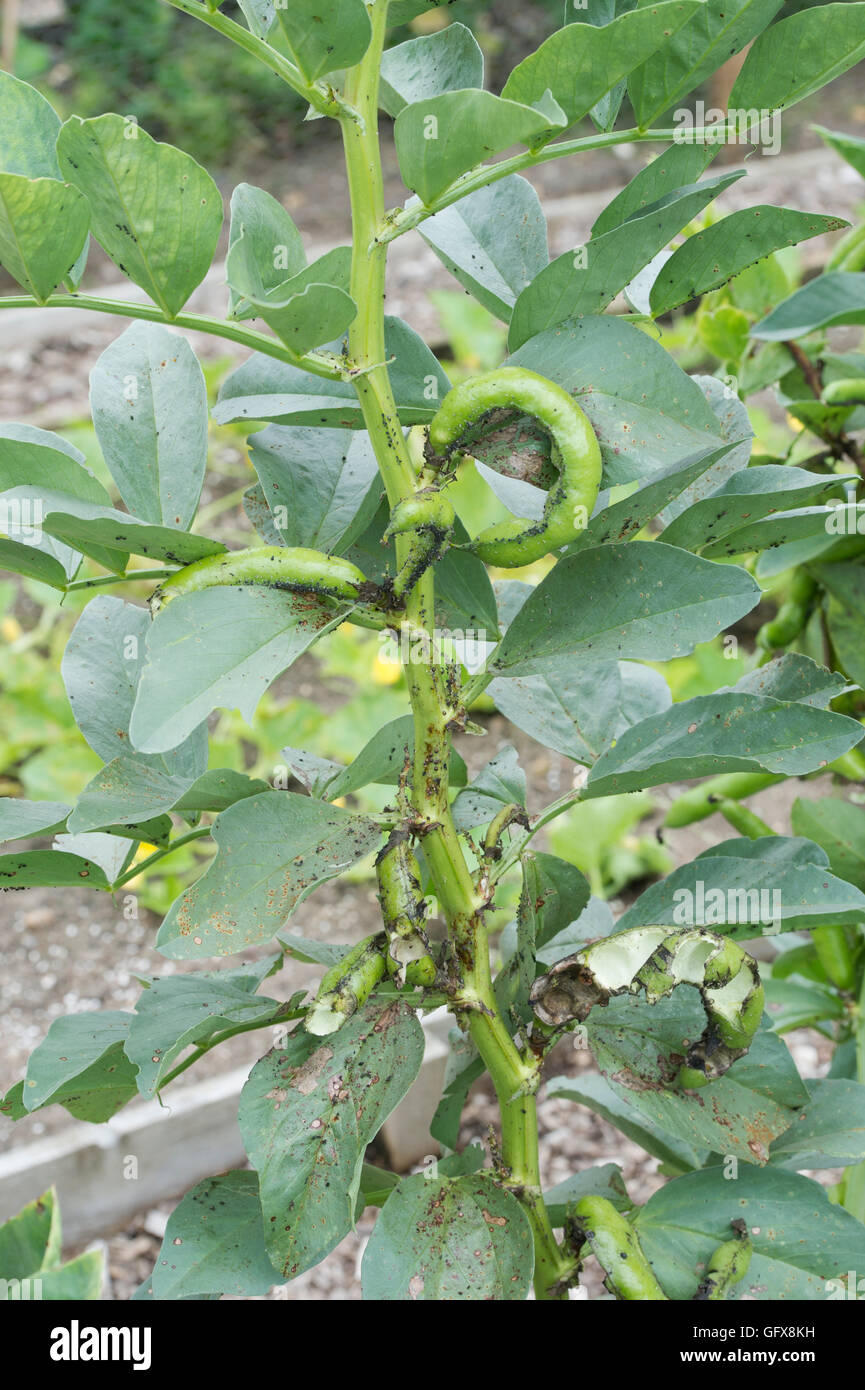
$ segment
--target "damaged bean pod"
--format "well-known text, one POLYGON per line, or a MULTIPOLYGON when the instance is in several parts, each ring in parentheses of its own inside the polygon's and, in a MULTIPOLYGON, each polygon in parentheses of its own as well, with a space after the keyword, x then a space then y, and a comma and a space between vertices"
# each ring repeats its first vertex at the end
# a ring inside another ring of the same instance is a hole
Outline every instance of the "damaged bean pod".
POLYGON ((618 933, 556 963, 548 973, 536 979, 529 997, 537 1017, 546 1026, 565 1029, 573 1022, 584 1022, 595 1005, 605 1006, 615 995, 644 991, 650 1005, 667 996, 680 984, 695 985, 701 996, 707 1020, 703 1033, 691 1046, 672 1084, 684 1088, 701 1088, 724 1073, 749 1048, 763 1015, 764 997, 756 961, 735 942, 704 930, 671 931, 665 926, 647 926, 618 933))
POLYGON ((695 1301, 725 1301, 730 1292, 745 1276, 749 1267, 754 1247, 742 1222, 738 1237, 724 1243, 715 1250, 708 1263, 704 1277, 694 1297, 695 1301))
POLYGON ((419 864, 405 832, 396 830, 377 858, 376 867, 379 889, 378 894, 387 937, 386 967, 400 985, 429 986, 435 982, 436 967, 425 931, 426 907, 421 885, 419 864))
MULTIPOLYGON (((157 589, 151 597, 150 606, 154 615, 172 599, 217 586, 259 586, 294 592, 309 593, 341 603, 357 604, 372 587, 358 567, 343 558, 309 549, 274 546, 252 548, 206 557, 181 569, 157 589)), ((367 613, 353 613, 350 620, 359 625, 380 628, 385 625, 384 615, 379 616, 371 610, 367 613)))
POLYGON ((486 564, 507 568, 523 567, 577 539, 594 507, 601 481, 601 450, 589 419, 566 390, 538 374, 518 367, 505 367, 472 378, 449 391, 430 426, 429 445, 436 457, 449 459, 472 426, 494 411, 511 410, 533 416, 549 436, 552 462, 559 474, 548 494, 541 519, 515 518, 494 524, 477 535, 470 547, 486 564))
POLYGON ((657 1280, 639 1242, 636 1231, 609 1200, 601 1196, 591 1195, 578 1200, 569 1218, 569 1240, 573 1244, 575 1235, 587 1242, 606 1275, 605 1286, 618 1299, 626 1301, 667 1301, 667 1297, 657 1280))
POLYGON ((386 973, 385 952, 388 940, 383 932, 366 937, 324 975, 315 999, 305 1019, 306 1030, 317 1036, 325 1036, 335 1032, 365 1003, 370 994, 386 973))

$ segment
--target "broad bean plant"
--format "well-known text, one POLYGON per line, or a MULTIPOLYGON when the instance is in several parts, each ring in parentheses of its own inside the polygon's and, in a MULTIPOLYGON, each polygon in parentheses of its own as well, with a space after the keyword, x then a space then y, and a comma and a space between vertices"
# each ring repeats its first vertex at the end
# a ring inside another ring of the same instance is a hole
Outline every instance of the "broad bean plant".
MULTIPOLYGON (((0 262, 21 287, 0 308, 73 306, 133 320, 95 363, 90 400, 108 487, 68 440, 25 423, 0 427, 4 568, 63 594, 93 591, 63 653, 62 673, 78 728, 104 764, 74 802, 0 802, 3 840, 55 839, 0 855, 0 884, 116 892, 194 840, 213 842, 209 865, 169 907, 155 944, 184 970, 146 980, 136 1008, 57 1018, 1 1104, 11 1121, 53 1104, 102 1123, 137 1096, 162 1098, 200 1058, 239 1033, 261 1031, 262 1051, 240 1096, 239 1121, 249 1166, 203 1180, 176 1207, 144 1299, 258 1296, 326 1259, 366 1207, 379 1208, 362 1261, 363 1296, 372 1300, 568 1300, 592 1266, 619 1300, 825 1299, 865 1261, 861 1180, 829 1191, 802 1171, 865 1161, 865 1028, 860 997, 865 887, 804 813, 794 835, 772 834, 742 802, 754 789, 791 777, 862 779, 862 725, 848 701, 855 673, 770 640, 733 685, 675 703, 662 667, 723 633, 735 644, 762 598, 757 564, 856 489, 849 456, 752 461, 748 412, 724 375, 687 376, 664 346, 663 325, 675 311, 765 268, 776 251, 846 225, 827 213, 751 203, 696 230, 700 216, 745 170, 706 173, 724 143, 760 146, 763 130, 865 56, 865 3, 835 3, 781 17, 781 0, 672 0, 568 6, 564 22, 492 93, 475 36, 435 0, 242 0, 237 21, 211 0, 168 1, 270 69, 274 88, 341 133, 353 238, 309 263, 301 234, 280 200, 245 182, 231 194, 224 319, 184 307, 211 267, 223 227, 223 197, 206 170, 120 113, 63 121, 31 86, 0 73, 0 262), (287 748, 288 788, 208 763, 208 716, 237 708, 249 722, 270 683, 344 624, 399 637, 409 704, 345 765, 287 748), (701 781, 670 809, 668 832, 722 805, 737 832, 637 895, 617 922, 573 864, 539 849, 535 836, 575 804, 685 781, 701 781), (384 312, 389 247, 416 232, 467 292, 508 327, 506 361, 455 386, 409 324, 384 312), (248 352, 220 389, 214 419, 252 430, 246 511, 261 543, 233 551, 195 526, 207 455, 207 392, 186 331, 216 336, 248 352), (612 1162, 543 1188, 536 1105, 542 1080, 548 1093, 590 1108, 660 1161, 666 1184, 638 1206, 612 1162), (544 212, 526 171, 626 143, 652 156, 601 212, 586 243, 550 260, 544 212), (792 933, 802 970, 840 1028, 846 1071, 803 1081, 784 1041, 757 962, 742 943, 792 933), (366 1162, 366 1149, 422 1070, 425 1015, 442 1008, 452 1016, 450 1065, 431 1131, 444 1156, 406 1177, 366 1162), (532 806, 516 749, 500 748, 470 783, 454 744, 482 734, 481 695, 527 736, 574 763, 573 784, 554 802, 532 806), (291 932, 289 917, 318 885, 374 863, 382 925, 341 945, 291 932), (486 1150, 459 1142, 468 1089, 486 1072, 498 1098, 499 1128, 486 1150), (686 103, 723 61, 750 45, 723 117, 702 125, 686 103), (123 301, 79 291, 91 238, 140 292, 123 301), (276 1001, 267 986, 289 957, 318 967, 318 987, 276 1001), (498 517, 477 533, 463 486, 477 472, 493 491, 498 517), (562 1039, 591 1051, 598 1068, 550 1077, 546 1064, 562 1039), (392 130, 406 199, 385 205, 381 122, 392 130), (516 918, 491 946, 492 911, 518 876, 516 918), (424 15, 441 26, 394 44, 391 31, 424 15), (484 663, 468 661, 464 633, 483 634, 484 663)), ((859 398, 847 385, 835 410, 856 411, 859 398)))

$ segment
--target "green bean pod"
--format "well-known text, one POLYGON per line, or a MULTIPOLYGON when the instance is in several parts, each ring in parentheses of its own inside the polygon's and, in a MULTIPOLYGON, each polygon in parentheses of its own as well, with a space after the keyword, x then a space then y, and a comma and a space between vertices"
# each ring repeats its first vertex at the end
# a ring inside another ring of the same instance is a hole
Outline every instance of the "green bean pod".
POLYGON ((506 409, 532 415, 550 436, 551 459, 559 474, 548 494, 541 519, 515 518, 489 526, 469 546, 485 563, 509 569, 527 565, 578 538, 595 503, 600 485, 602 468, 599 444, 589 419, 566 390, 534 372, 515 367, 503 367, 463 383, 449 391, 430 426, 429 445, 436 456, 450 458, 469 428, 492 411, 506 409))
POLYGON ((386 972, 385 950, 386 938, 382 932, 365 937, 344 958, 325 973, 314 1001, 305 1020, 306 1030, 317 1036, 326 1036, 338 1030, 364 1003, 386 972))
POLYGON ((572 1223, 583 1235, 606 1275, 605 1286, 618 1299, 628 1301, 667 1301, 667 1297, 660 1286, 640 1245, 636 1231, 609 1200, 600 1196, 586 1196, 578 1201, 573 1210, 572 1223))
POLYGON ((584 1022, 595 1005, 605 1006, 613 996, 643 990, 650 1005, 669 995, 680 984, 694 985, 699 991, 706 1016, 706 1029, 690 1047, 672 1085, 691 1089, 704 1086, 727 1071, 734 1061, 748 1050, 763 1016, 764 996, 756 961, 735 942, 701 928, 675 932, 660 924, 618 932, 558 962, 533 983, 529 999, 537 1017, 545 1024, 565 1030, 574 1021, 584 1022))
POLYGON ((812 939, 818 960, 829 980, 839 989, 846 992, 852 991, 857 983, 857 973, 853 954, 843 924, 829 924, 812 930, 812 939))
POLYGON ((425 931, 426 905, 422 890, 419 865, 407 835, 396 830, 376 860, 379 900, 388 941, 386 961, 388 972, 395 976, 399 984, 431 986, 436 978, 436 967, 425 931))
POLYGON ((343 603, 356 603, 368 581, 357 567, 341 557, 327 555, 311 549, 273 546, 253 548, 206 557, 181 569, 156 590, 151 599, 151 608, 154 613, 173 598, 218 586, 253 585, 297 592, 313 593, 343 603))
POLYGON ((393 509, 388 527, 382 539, 383 544, 394 535, 411 534, 413 538, 409 555, 393 581, 392 590, 394 597, 401 598, 412 589, 426 569, 443 555, 454 527, 455 515, 452 503, 436 489, 426 489, 399 502, 393 509))
POLYGON ((832 405, 856 405, 865 404, 865 377, 840 379, 826 386, 823 391, 823 398, 826 403, 832 405))
POLYGON ((715 1250, 708 1263, 705 1274, 694 1297, 694 1301, 723 1301, 727 1299, 731 1289, 745 1277, 749 1267, 753 1251, 752 1242, 744 1232, 738 1238, 725 1242, 715 1250))
POLYGON ((805 627, 813 609, 817 588, 816 581, 803 570, 797 570, 792 581, 789 596, 779 609, 775 617, 760 628, 756 638, 757 645, 767 651, 788 647, 805 627))
POLYGON ((865 269, 865 222, 847 231, 836 245, 826 263, 825 271, 840 270, 855 272, 865 269))
POLYGON ((785 780, 784 774, 746 772, 723 774, 710 778, 679 796, 671 805, 665 818, 664 825, 671 828, 680 828, 705 818, 718 811, 721 802, 740 801, 785 780))

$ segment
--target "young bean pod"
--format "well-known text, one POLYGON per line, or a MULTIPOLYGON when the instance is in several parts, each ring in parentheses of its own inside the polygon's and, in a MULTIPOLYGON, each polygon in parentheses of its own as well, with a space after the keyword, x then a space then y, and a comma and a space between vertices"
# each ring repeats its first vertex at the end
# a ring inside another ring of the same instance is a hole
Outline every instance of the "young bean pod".
POLYGON ((671 828, 680 828, 705 818, 717 812, 722 802, 740 801, 785 780, 784 774, 746 772, 723 774, 710 778, 679 796, 670 806, 664 824, 671 828))
POLYGON ((757 645, 764 650, 769 651, 787 647, 795 640, 806 625, 813 609, 817 588, 816 581, 803 570, 798 570, 792 581, 788 598, 780 607, 775 617, 760 628, 756 638, 757 645))
POLYGON ((425 489, 398 503, 393 510, 388 527, 382 539, 383 544, 394 535, 411 534, 413 539, 409 555, 393 581, 392 592, 395 598, 400 599, 411 590, 428 567, 439 559, 444 552, 454 527, 455 515, 453 505, 439 490, 425 489))
POLYGON ((311 549, 273 546, 253 548, 207 557, 181 569, 156 590, 151 599, 151 610, 155 613, 173 598, 217 586, 252 585, 315 594, 344 603, 356 603, 368 581, 357 567, 341 557, 327 555, 311 549))
POLYGON ((738 1237, 724 1243, 715 1250, 708 1263, 705 1274, 694 1297, 694 1301, 721 1301, 726 1300, 731 1289, 745 1277, 749 1267, 753 1250, 752 1242, 744 1230, 738 1237))
POLYGON ((450 458, 471 426, 493 411, 509 409, 533 416, 549 435, 552 461, 559 475, 548 494, 541 519, 515 518, 489 526, 476 537, 470 547, 485 563, 506 568, 522 567, 577 539, 593 509, 601 481, 601 453, 591 422, 567 391, 542 376, 522 368, 503 367, 465 382, 449 391, 429 428, 429 446, 437 457, 450 458))
POLYGON ((383 932, 366 937, 339 962, 325 973, 315 999, 305 1020, 306 1030, 317 1036, 326 1036, 338 1030, 364 1003, 386 972, 385 952, 387 941, 383 932))
MULTIPOLYGON (((609 1200, 599 1195, 585 1196, 576 1203, 570 1221, 573 1231, 582 1234, 605 1273, 605 1286, 618 1299, 629 1301, 666 1301, 667 1297, 657 1280, 639 1242, 636 1231, 609 1200)), ((569 1231, 569 1239, 573 1243, 573 1234, 569 1231)))

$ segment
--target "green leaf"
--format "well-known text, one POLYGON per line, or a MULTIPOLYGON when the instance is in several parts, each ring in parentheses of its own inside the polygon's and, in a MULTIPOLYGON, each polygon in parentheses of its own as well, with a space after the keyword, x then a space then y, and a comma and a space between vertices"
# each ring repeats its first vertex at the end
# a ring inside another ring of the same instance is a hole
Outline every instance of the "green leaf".
MULTIPOLYGON (((229 244, 229 251, 243 235, 252 262, 258 270, 260 286, 265 293, 276 288, 289 278, 303 270, 306 265, 306 256, 301 236, 290 214, 271 194, 253 185, 241 182, 232 193, 229 244)), ((238 319, 255 317, 254 308, 243 300, 242 296, 229 285, 229 315, 238 319)))
MULTIPOLYGON (((371 783, 398 784, 414 749, 414 729, 412 715, 406 715, 390 721, 376 732, 349 766, 341 770, 325 784, 328 800, 344 797, 371 783)), ((453 786, 464 786, 467 779, 465 763, 459 754, 451 750, 449 784, 453 786)))
POLYGON ((584 24, 569 24, 552 35, 533 53, 517 66, 507 79, 503 92, 511 100, 529 103, 538 101, 548 89, 565 112, 568 125, 573 125, 589 112, 610 89, 653 53, 667 51, 671 38, 700 7, 689 0, 669 0, 633 10, 600 27, 584 24))
POLYGON ((410 39, 387 50, 383 55, 380 72, 380 105, 391 117, 396 117, 406 105, 425 100, 451 90, 483 87, 484 73, 483 53, 470 29, 459 23, 452 23, 438 32, 410 39))
POLYGON ((251 461, 284 544, 309 547, 328 553, 343 553, 371 523, 380 502, 382 488, 375 457, 366 432, 302 427, 271 426, 248 439, 251 461))
POLYGON ((590 771, 584 795, 589 798, 636 790, 680 779, 708 776, 735 771, 769 771, 795 777, 827 765, 861 740, 861 725, 849 717, 796 702, 788 702, 742 692, 721 693, 684 700, 658 716, 651 716, 623 732, 614 747, 605 752, 590 771))
POLYGON ((628 1210, 632 1204, 626 1190, 620 1167, 614 1163, 607 1163, 572 1175, 544 1192, 544 1201, 551 1223, 555 1227, 563 1226, 569 1209, 585 1195, 600 1195, 604 1197, 620 1210, 628 1210))
POLYGON ((776 1139, 771 1146, 771 1161, 789 1168, 800 1169, 831 1168, 859 1163, 865 1156, 865 1086, 855 1081, 823 1080, 807 1082, 811 1100, 798 1112, 790 1129, 776 1139))
POLYGON ((865 893, 865 811, 845 799, 825 797, 817 801, 798 799, 792 804, 791 823, 795 835, 815 841, 826 852, 832 873, 865 893))
POLYGON ((33 87, 4 70, 0 75, 0 125, 4 132, 2 155, 2 168, 4 172, 22 175, 32 179, 40 178, 59 179, 61 175, 56 152, 56 142, 61 123, 54 109, 44 96, 33 87))
POLYGON ((38 850, 0 856, 0 888, 6 889, 36 886, 108 888, 108 881, 103 870, 95 863, 78 855, 52 850, 38 850))
POLYGON ((735 473, 707 496, 694 502, 669 523, 662 534, 665 543, 698 551, 742 530, 749 530, 751 525, 773 515, 818 499, 829 490, 842 488, 841 480, 833 475, 817 474, 801 468, 771 464, 761 464, 735 473))
POLYGON ((795 701, 821 709, 827 709, 833 700, 850 688, 844 677, 823 667, 800 653, 786 652, 781 656, 749 672, 736 683, 735 689, 782 700, 795 701))
POLYGON ((96 830, 125 820, 136 821, 158 817, 178 807, 192 787, 207 755, 206 738, 203 732, 193 735, 181 748, 164 755, 122 755, 111 760, 87 785, 79 797, 68 823, 69 830, 77 834, 96 830))
POLYGON ((203 373, 187 340, 156 324, 134 323, 100 355, 89 380, 92 418, 105 460, 127 508, 147 522, 186 530, 195 514, 207 465, 208 405, 203 373))
POLYGON ((812 128, 828 146, 836 151, 861 177, 865 180, 865 139, 859 136, 837 131, 832 131, 815 123, 812 128))
POLYGON ((61 1247, 61 1233, 60 1212, 55 1190, 51 1188, 0 1225, 0 1279, 28 1279, 59 1260, 61 1247))
POLYGON ((0 797, 0 843, 46 834, 62 829, 71 808, 63 803, 30 801, 10 796, 0 797))
POLYGON ((848 225, 843 219, 776 207, 764 204, 738 210, 689 238, 662 267, 653 285, 650 296, 651 313, 659 316, 723 284, 746 268, 777 250, 848 225))
POLYGON ((707 1155, 706 1148, 695 1148, 692 1144, 671 1135, 643 1115, 639 1114, 629 1102, 621 1097, 603 1076, 582 1072, 578 1077, 558 1076, 549 1078, 545 1092, 549 1098, 560 1098, 584 1105, 669 1168, 684 1170, 701 1167, 707 1155))
POLYGON ((742 941, 765 932, 806 930, 831 923, 854 924, 865 921, 865 898, 859 889, 832 874, 826 866, 826 856, 818 846, 806 840, 773 837, 751 841, 735 838, 714 847, 644 891, 617 922, 617 931, 644 925, 703 926, 742 941))
MULTIPOLYGON (((45 583, 58 590, 64 590, 69 577, 65 568, 55 556, 38 549, 34 545, 11 540, 0 536, 0 569, 7 570, 38 582, 45 583)), ((0 500, 0 523, 13 530, 13 523, 10 517, 3 515, 4 504, 0 500)))
POLYGON ((489 1173, 452 1179, 421 1174, 402 1179, 384 1204, 364 1252, 361 1275, 364 1299, 386 1301, 518 1300, 527 1298, 535 1262, 531 1230, 524 1210, 512 1195, 497 1184, 489 1173))
POLYGON ((595 663, 622 658, 664 660, 683 655, 751 610, 759 599, 759 587, 744 570, 705 561, 669 546, 651 542, 634 542, 589 549, 559 561, 516 616, 487 669, 508 676, 531 674, 561 675, 579 661, 595 663), (573 604, 573 593, 581 594, 580 605, 573 604))
MULTIPOLYGON (((546 926, 541 933, 543 944, 538 947, 536 954, 539 971, 545 966, 553 965, 566 956, 612 933, 614 924, 611 910, 601 898, 590 897, 586 905, 573 921, 568 921, 551 935, 546 926)), ((561 920, 569 918, 574 910, 566 904, 561 920)), ((580 895, 573 899, 573 906, 579 909, 580 895)))
POLYGON ((760 339, 782 341, 800 337, 819 329, 846 324, 865 323, 865 274, 845 271, 832 271, 815 278, 786 298, 750 330, 752 336, 760 339))
POLYGON ((105 488, 85 465, 85 457, 80 451, 60 436, 30 425, 8 423, 0 426, 0 490, 5 491, 28 485, 43 492, 57 491, 105 507, 111 506, 111 499, 105 488))
POLYGON ((45 301, 59 282, 67 277, 86 243, 89 224, 89 208, 86 200, 77 189, 59 180, 44 178, 30 179, 20 175, 0 173, 0 262, 19 284, 41 302, 45 301))
POLYGON ((186 738, 214 708, 237 708, 249 723, 267 686, 318 638, 341 622, 346 610, 309 596, 253 587, 224 586, 179 596, 159 612, 147 635, 147 655, 130 724, 130 737, 133 747, 144 752, 164 752, 186 738))
POLYGON ((546 222, 538 195, 530 183, 517 175, 511 175, 464 198, 420 224, 419 233, 460 284, 494 315, 508 323, 516 298, 549 262, 546 222))
POLYGON ((428 206, 459 176, 488 158, 518 144, 531 147, 541 144, 568 123, 554 100, 551 107, 526 104, 472 88, 423 99, 405 107, 396 118, 394 133, 400 169, 405 183, 428 206))
POLYGON ((247 1298, 265 1294, 273 1285, 283 1282, 269 1260, 265 1246, 258 1177, 255 1172, 233 1171, 200 1181, 181 1200, 169 1218, 162 1246, 153 1271, 153 1297, 159 1299, 180 1299, 203 1294, 221 1294, 247 1298))
MULTIPOLYGON (((130 753, 129 727, 144 660, 144 646, 151 624, 146 610, 112 596, 96 595, 81 614, 66 647, 61 664, 66 693, 77 724, 89 744, 105 762, 130 753)), ((203 757, 206 764, 206 738, 203 731, 194 737, 192 767, 203 757)), ((202 765, 193 776, 204 770, 202 765)), ((177 760, 186 764, 182 756, 177 760)))
POLYGON ((453 805, 454 819, 458 829, 465 830, 489 823, 502 808, 509 804, 525 805, 527 790, 525 773, 519 765, 518 754, 511 745, 505 745, 474 779, 470 785, 460 792, 453 805))
POLYGON ((646 668, 628 663, 604 662, 550 673, 494 680, 488 689, 500 712, 525 732, 543 744, 586 766, 590 765, 631 725, 651 715, 663 713, 671 703, 670 691, 662 677, 646 668))
MULTIPOLYGON (((721 445, 718 420, 699 386, 675 362, 669 352, 638 329, 609 315, 594 315, 568 321, 535 336, 508 359, 508 365, 526 367, 568 389, 587 414, 599 440, 605 469, 605 486, 638 480, 704 449, 721 445), (663 403, 663 410, 648 402, 663 403)), ((547 443, 532 423, 526 431, 527 437, 547 443)), ((476 457, 485 458, 484 452, 473 445, 476 457)))
POLYGON ((229 955, 270 938, 283 926, 296 905, 320 883, 332 878, 377 847, 381 832, 375 823, 341 809, 297 794, 270 791, 239 801, 219 815, 211 831, 219 852, 205 874, 173 903, 161 927, 157 943, 161 953, 171 958, 196 958, 229 955))
POLYGON ((597 218, 592 228, 592 237, 597 238, 622 224, 634 215, 642 215, 646 208, 683 187, 697 182, 707 167, 720 151, 717 145, 689 143, 678 143, 670 146, 644 166, 611 200, 597 218))
POLYGON ((668 1088, 687 1050, 686 1040, 698 1036, 704 1024, 703 1008, 694 990, 680 988, 674 997, 649 1004, 643 999, 625 995, 612 1000, 607 1009, 594 1011, 587 1022, 588 1040, 600 1069, 620 1098, 661 1130, 695 1148, 733 1155, 750 1164, 767 1162, 771 1141, 788 1128, 794 1118, 793 1109, 807 1101, 807 1093, 783 1041, 766 1029, 757 1034, 748 1053, 733 1064, 725 1074, 700 1090, 679 1091, 668 1088))
POLYGON ((816 1300, 844 1296, 832 1290, 843 1287, 849 1269, 862 1269, 865 1258, 865 1227, 851 1215, 830 1201, 824 1188, 814 1181, 796 1174, 779 1175, 777 1170, 748 1168, 734 1181, 727 1180, 721 1167, 677 1178, 655 1193, 637 1214, 634 1223, 645 1255, 670 1299, 686 1300, 694 1297, 704 1268, 719 1243, 730 1240, 732 1220, 745 1220, 754 1250, 742 1290, 749 1298, 761 1301, 816 1300))
POLYGON ((39 1277, 41 1299, 48 1301, 95 1301, 101 1299, 103 1284, 103 1256, 101 1250, 91 1250, 84 1253, 56 1269, 45 1270, 39 1277))
POLYGON ((682 100, 734 54, 738 52, 767 27, 784 0, 719 0, 707 0, 667 44, 630 75, 628 86, 629 95, 640 129, 651 127, 666 111, 681 104, 682 100))
MULTIPOLYGON (((764 982, 766 1009, 772 1021, 773 1031, 781 1035, 801 1027, 815 1028, 822 1022, 843 1017, 844 1007, 838 995, 829 989, 810 983, 806 986, 784 979, 770 978, 764 982)), ((793 954, 785 951, 785 956, 793 954)))
POLYGON ((84 120, 74 116, 63 125, 58 138, 57 151, 63 175, 85 195, 90 204, 92 233, 112 260, 172 318, 176 315, 209 269, 216 247, 223 218, 221 194, 212 179, 190 156, 169 145, 156 142, 134 123, 112 114, 84 120))
MULTIPOLYGON (((357 395, 352 383, 323 379, 260 354, 255 354, 229 375, 221 388, 212 416, 220 424, 238 420, 270 420, 282 424, 362 428, 364 423, 357 395)), ((415 331, 399 319, 385 317, 385 348, 391 383, 403 425, 429 423, 451 384, 432 352, 415 331)))
POLYGON ((256 247, 242 234, 231 246, 226 263, 226 271, 231 291, 269 325, 283 342, 299 355, 341 334, 356 317, 357 307, 347 291, 350 256, 349 248, 339 247, 327 253, 316 262, 270 289, 265 288, 272 269, 272 256, 262 269, 255 261, 256 247))
POLYGON ((260 778, 252 778, 227 768, 209 770, 201 775, 182 796, 175 808, 179 814, 186 816, 199 814, 203 811, 221 812, 238 801, 270 789, 269 784, 260 778))
POLYGON ((657 516, 684 493, 689 491, 709 474, 715 476, 739 446, 739 441, 732 441, 716 449, 703 449, 650 476, 648 480, 613 505, 604 505, 610 493, 600 494, 594 513, 577 539, 569 545, 565 553, 574 553, 578 550, 631 539, 652 519, 657 516))
POLYGON ((861 566, 850 563, 835 563, 814 566, 812 572, 828 595, 826 610, 827 627, 837 661, 849 678, 859 685, 865 683, 865 571, 861 566))
POLYGON ((126 1012, 75 1013, 55 1019, 46 1036, 29 1057, 23 1092, 24 1107, 31 1112, 53 1103, 61 1104, 77 1119, 98 1123, 105 1122, 136 1094, 135 1068, 123 1051, 131 1016, 126 1012))
MULTIPOLYGON (((273 1015, 279 1006, 275 1000, 255 994, 260 974, 245 965, 229 971, 194 973, 154 978, 141 994, 130 1022, 125 1047, 126 1055, 138 1068, 137 1085, 141 1094, 148 1099, 156 1094, 171 1068, 188 1046, 200 1043, 232 1024, 252 1023, 273 1015)), ((281 955, 268 958, 272 966, 281 955)))
POLYGON ((291 1278, 320 1261, 352 1227, 356 1191, 366 1146, 417 1076, 424 1052, 423 1032, 415 1015, 401 1000, 393 1001, 385 1008, 373 998, 324 1043, 299 1030, 255 1065, 240 1097, 239 1120, 244 1147, 259 1175, 265 1236, 269 1256, 285 1278, 291 1278))
POLYGON ((509 346, 513 351, 535 335, 572 317, 600 313, 669 242, 675 235, 725 189, 744 175, 738 169, 672 191, 619 225, 598 236, 594 236, 582 247, 566 252, 541 271, 519 297, 514 308, 509 335, 509 346))
POLYGON ((276 5, 276 18, 282 28, 290 54, 309 83, 325 74, 358 63, 365 53, 371 39, 371 26, 364 0, 292 0, 289 6, 276 5))
POLYGON ((865 3, 834 3, 792 14, 756 39, 734 84, 728 102, 730 108, 777 111, 786 108, 808 96, 858 63, 865 54, 865 3))

